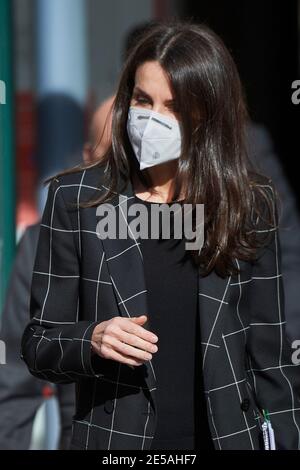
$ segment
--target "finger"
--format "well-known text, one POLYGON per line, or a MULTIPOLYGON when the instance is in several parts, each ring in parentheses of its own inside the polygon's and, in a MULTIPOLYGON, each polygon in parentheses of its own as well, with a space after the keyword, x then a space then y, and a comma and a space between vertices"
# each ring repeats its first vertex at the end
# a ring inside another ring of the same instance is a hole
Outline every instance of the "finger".
POLYGON ((158 349, 157 345, 156 345, 151 342, 146 341, 135 335, 130 334, 124 331, 121 331, 119 335, 119 340, 131 346, 141 349, 150 353, 156 353, 158 349))
POLYGON ((139 325, 135 324, 131 322, 126 319, 124 323, 122 323, 121 329, 122 329, 128 333, 135 335, 145 340, 146 341, 154 342, 158 341, 158 337, 154 334, 148 330, 139 325))
POLYGON ((107 355, 109 359, 129 365, 134 366, 139 366, 143 364, 145 362, 134 358, 133 357, 118 353, 118 352, 111 348, 105 345, 102 345, 101 350, 102 350, 102 354, 107 355))
POLYGON ((147 316, 145 315, 141 315, 143 316, 135 317, 131 317, 130 320, 136 322, 143 323, 147 321, 147 316))
POLYGON ((106 335, 105 334, 102 338, 102 345, 108 346, 110 347, 119 353, 126 356, 131 356, 131 357, 145 361, 153 359, 152 358, 152 354, 150 353, 126 344, 121 342, 121 341, 116 338, 106 335))

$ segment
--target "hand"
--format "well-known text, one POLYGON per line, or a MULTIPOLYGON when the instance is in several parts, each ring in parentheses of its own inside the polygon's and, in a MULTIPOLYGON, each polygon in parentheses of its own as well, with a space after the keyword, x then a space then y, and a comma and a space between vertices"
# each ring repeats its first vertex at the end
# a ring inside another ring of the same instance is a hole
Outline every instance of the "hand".
POLYGON ((91 338, 92 350, 101 357, 113 360, 132 366, 138 366, 143 364, 144 362, 152 359, 152 354, 157 352, 158 348, 154 343, 158 342, 158 337, 154 334, 141 326, 147 321, 147 315, 128 318, 120 317, 114 317, 107 321, 102 322, 95 327, 91 338))

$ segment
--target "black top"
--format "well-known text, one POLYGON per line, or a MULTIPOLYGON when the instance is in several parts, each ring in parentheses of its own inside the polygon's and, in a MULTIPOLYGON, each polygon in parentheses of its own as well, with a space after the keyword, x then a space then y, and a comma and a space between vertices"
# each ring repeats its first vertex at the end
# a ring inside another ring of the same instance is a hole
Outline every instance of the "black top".
MULTIPOLYGON (((144 261, 145 277, 147 289, 149 329, 158 336, 158 352, 154 353, 152 362, 157 381, 156 399, 158 408, 157 413, 158 418, 155 436, 152 442, 152 449, 185 449, 206 448, 210 441, 205 407, 203 397, 203 390, 201 372, 201 358, 198 316, 197 268, 189 252, 185 250, 185 238, 178 239, 174 238, 174 217, 171 217, 171 237, 164 239, 161 233, 161 222, 168 219, 161 219, 159 224, 160 232, 160 239, 139 238, 144 261), (201 434, 201 441, 195 436, 201 434)), ((140 200, 135 196, 137 202, 145 204, 148 209, 148 227, 151 228, 150 219, 151 205, 159 203, 140 200)))

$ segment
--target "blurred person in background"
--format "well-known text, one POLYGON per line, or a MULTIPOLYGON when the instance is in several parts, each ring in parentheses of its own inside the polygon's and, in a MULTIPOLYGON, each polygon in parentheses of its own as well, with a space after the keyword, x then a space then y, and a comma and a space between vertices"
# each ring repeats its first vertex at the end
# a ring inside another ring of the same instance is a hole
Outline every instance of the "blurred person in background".
POLYGON ((40 228, 39 224, 28 226, 19 242, 13 266, 1 319, 0 339, 6 343, 6 363, 0 367, 0 450, 25 450, 30 448, 34 419, 38 410, 46 398, 55 393, 58 398, 61 427, 59 448, 64 449, 68 448, 70 442, 72 418, 74 411, 74 385, 58 385, 54 388, 47 386, 43 381, 31 376, 20 357, 20 347, 22 334, 29 317, 29 303, 32 272, 40 228))
MULTIPOLYGON (((94 158, 97 158, 97 155, 104 155, 111 143, 111 130, 112 110, 115 98, 115 94, 106 99, 99 105, 94 114, 91 122, 89 139, 84 148, 85 152, 87 152, 87 158, 90 158, 89 154, 94 153, 94 158)), ((130 54, 131 51, 134 47, 141 36, 146 33, 147 29, 156 24, 155 20, 141 23, 131 28, 125 37, 122 58, 123 63, 125 63, 130 54)))
POLYGON ((77 395, 71 449, 265 449, 263 425, 267 416, 271 418, 277 449, 297 449, 299 445, 299 374, 291 359, 292 351, 285 335, 284 301, 278 228, 277 202, 272 181, 256 172, 247 157, 245 131, 247 115, 238 74, 230 55, 220 39, 206 27, 182 23, 157 25, 149 29, 132 51, 123 69, 113 108, 112 143, 101 162, 67 171, 52 178, 40 233, 31 293, 31 320, 23 334, 22 353, 32 375, 54 382, 76 383, 77 395), (117 219, 120 214, 130 223, 122 209, 119 197, 129 205, 143 202, 147 207, 166 202, 203 203, 206 209, 205 226, 205 244, 193 259, 185 253, 174 250, 173 239, 158 245, 155 239, 136 240, 98 237, 96 206, 113 201, 117 219), (187 264, 181 265, 181 255, 187 256, 187 264))
MULTIPOLYGON (((55 394, 58 400, 61 426, 59 445, 59 449, 67 449, 70 443, 72 419, 75 407, 74 385, 57 384, 55 388, 47 386, 44 381, 40 380, 29 373, 28 369, 20 357, 20 347, 22 334, 29 318, 29 307, 31 280, 40 228, 40 222, 27 227, 19 242, 7 292, 1 319, 0 338, 7 346, 7 364, 0 366, 0 450, 8 450, 29 449, 31 441, 34 419, 38 410, 48 394, 55 394)), ((96 111, 92 119, 89 142, 84 146, 83 159, 86 164, 90 164, 95 156, 93 149, 97 146, 97 154, 100 159, 104 147, 99 146, 99 134, 101 137, 103 130, 103 114, 96 111)))
POLYGON ((281 204, 281 211, 279 223, 279 238, 281 246, 282 256, 282 271, 285 295, 286 327, 288 336, 291 342, 298 339, 300 335, 299 292, 300 266, 300 216, 295 195, 290 185, 278 156, 275 151, 271 136, 265 126, 256 123, 250 122, 247 127, 248 152, 251 158, 257 167, 260 168, 261 172, 271 178, 278 192, 281 204))

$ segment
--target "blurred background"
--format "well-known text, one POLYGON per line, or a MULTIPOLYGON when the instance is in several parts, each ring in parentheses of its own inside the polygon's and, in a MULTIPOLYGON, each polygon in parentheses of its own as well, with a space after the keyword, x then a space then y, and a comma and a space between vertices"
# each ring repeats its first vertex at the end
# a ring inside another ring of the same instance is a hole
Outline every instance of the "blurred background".
MULTIPOLYGON (((243 81, 250 115, 249 142, 253 155, 278 185, 286 208, 285 219, 291 231, 282 235, 288 281, 291 291, 288 297, 287 313, 291 335, 300 338, 299 300, 300 250, 299 212, 300 192, 296 167, 300 149, 298 140, 299 108, 291 103, 292 82, 300 78, 300 0, 98 0, 0 0, 0 307, 2 314, 0 338, 6 346, 6 352, 0 360, 0 423, 0 448, 58 448, 63 423, 72 412, 72 391, 67 391, 67 398, 60 398, 60 393, 49 384, 32 385, 18 360, 18 342, 24 323, 28 318, 28 291, 30 287, 30 269, 36 238, 27 236, 21 249, 18 244, 28 227, 38 223, 44 206, 47 190, 41 183, 48 177, 61 170, 81 162, 84 145, 90 138, 90 127, 92 118, 99 105, 115 92, 131 32, 152 20, 187 19, 206 23, 222 37, 234 56, 243 81), (19 440, 19 430, 27 434, 27 441, 19 440), (3 425, 10 420, 14 421, 12 430, 3 425), (31 409, 27 415, 17 410, 31 409), (11 401, 13 411, 8 410, 11 401)), ((70 430, 67 422, 66 439, 70 430)))

